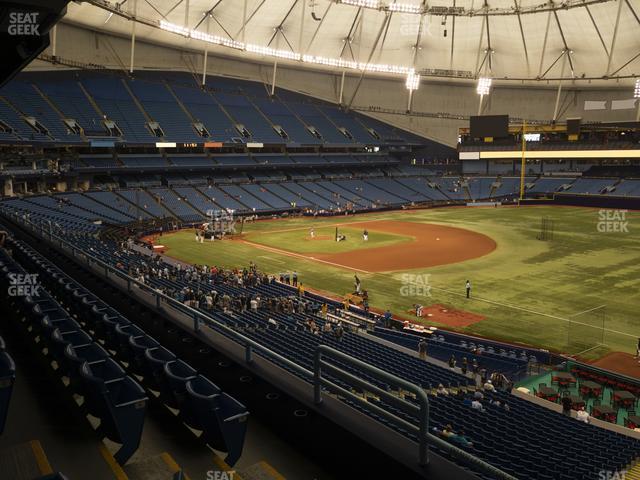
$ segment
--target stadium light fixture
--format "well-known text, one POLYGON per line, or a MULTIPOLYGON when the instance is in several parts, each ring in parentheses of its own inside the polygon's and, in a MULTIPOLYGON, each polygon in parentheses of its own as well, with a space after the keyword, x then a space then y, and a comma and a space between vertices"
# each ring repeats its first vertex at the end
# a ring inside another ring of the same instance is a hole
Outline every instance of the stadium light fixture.
POLYGON ((415 73, 414 71, 410 71, 407 77, 406 82, 406 88, 411 91, 414 91, 418 89, 420 81, 420 75, 415 73))
POLYGON ((478 95, 484 96, 489 94, 491 88, 492 80, 493 79, 485 77, 481 77, 478 79, 477 88, 476 90, 478 95))
POLYGON ((635 98, 639 99, 638 104, 636 116, 636 122, 640 122, 640 78, 638 78, 635 83, 634 94, 634 98, 635 98))
POLYGON ((390 3, 387 7, 388 10, 392 12, 403 13, 415 14, 419 14, 423 13, 423 6, 421 5, 410 4, 398 3, 390 3))
POLYGON ((283 58, 293 60, 301 60, 301 54, 287 50, 282 50, 251 44, 246 44, 246 51, 272 57, 283 58))
POLYGON ((368 8, 372 8, 376 9, 379 8, 379 1, 377 0, 340 0, 340 3, 355 6, 368 8))
POLYGON ((302 53, 285 50, 279 50, 268 47, 236 41, 229 38, 209 34, 196 30, 191 30, 182 26, 161 20, 160 27, 163 30, 178 34, 186 37, 204 41, 213 44, 262 55, 276 58, 280 58, 325 66, 370 72, 403 75, 407 75, 414 69, 411 67, 393 65, 348 61, 341 58, 332 58, 309 55, 302 55, 302 53))

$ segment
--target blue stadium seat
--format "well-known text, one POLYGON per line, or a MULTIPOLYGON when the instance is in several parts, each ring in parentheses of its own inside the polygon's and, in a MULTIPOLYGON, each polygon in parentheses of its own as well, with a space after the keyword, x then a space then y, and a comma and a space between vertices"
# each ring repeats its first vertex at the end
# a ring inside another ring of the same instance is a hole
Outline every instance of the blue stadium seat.
POLYGON ((85 362, 90 365, 96 362, 102 361, 109 358, 109 354, 103 347, 96 343, 91 343, 83 345, 78 345, 68 344, 65 348, 64 357, 61 361, 63 372, 67 374, 70 380, 70 383, 75 392, 82 389, 82 383, 80 380, 80 369, 85 362))
POLYGON ((111 358, 91 363, 83 363, 80 373, 87 393, 87 407, 92 414, 101 420, 100 429, 103 434, 111 440, 122 445, 113 456, 119 464, 124 465, 137 449, 141 438, 146 408, 147 397, 142 387, 136 382, 125 374, 123 370, 111 358))
POLYGON ((11 356, 5 351, 0 350, 0 434, 3 433, 9 409, 10 402, 16 377, 16 366, 11 356))
POLYGON ((215 449, 228 452, 225 462, 232 467, 237 462, 241 455, 247 428, 247 418, 249 414, 245 406, 225 393, 221 392, 219 388, 200 375, 187 382, 186 389, 188 397, 187 402, 188 408, 194 412, 191 418, 195 418, 197 423, 194 427, 203 430, 203 436, 207 444, 215 449))
POLYGON ((153 388, 159 391, 162 387, 163 381, 165 364, 176 361, 176 356, 169 350, 161 346, 156 346, 145 350, 142 368, 145 381, 153 388))
POLYGON ((165 395, 165 402, 169 405, 182 411, 186 397, 186 386, 187 382, 195 378, 197 374, 196 370, 182 360, 178 359, 175 361, 165 363, 163 368, 164 372, 163 381, 163 392, 165 395))

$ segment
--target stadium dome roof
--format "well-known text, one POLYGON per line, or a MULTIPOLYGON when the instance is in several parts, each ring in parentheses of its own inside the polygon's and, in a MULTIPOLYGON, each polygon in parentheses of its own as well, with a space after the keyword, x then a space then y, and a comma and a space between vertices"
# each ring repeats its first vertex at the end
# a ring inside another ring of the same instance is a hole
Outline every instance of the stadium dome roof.
POLYGON ((517 82, 564 78, 599 84, 604 80, 640 76, 640 0, 572 0, 543 2, 539 0, 441 0, 435 4, 415 0, 291 0, 90 0, 83 3, 70 3, 65 20, 114 34, 132 35, 132 18, 137 18, 136 37, 148 41, 203 51, 206 45, 212 54, 228 55, 249 60, 297 63, 301 66, 326 68, 337 71, 366 69, 374 75, 379 72, 406 76, 412 68, 423 77, 435 77, 473 79, 484 76, 517 82))

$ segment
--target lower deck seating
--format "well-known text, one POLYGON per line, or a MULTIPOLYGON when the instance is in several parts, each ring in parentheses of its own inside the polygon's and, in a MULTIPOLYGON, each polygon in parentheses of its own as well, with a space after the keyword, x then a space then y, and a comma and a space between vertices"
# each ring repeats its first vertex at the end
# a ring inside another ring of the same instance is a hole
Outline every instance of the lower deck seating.
MULTIPOLYGON (((488 373, 500 373, 515 381, 526 374, 529 359, 526 354, 518 356, 515 351, 508 353, 504 350, 499 351, 484 349, 470 349, 467 344, 458 344, 446 341, 437 334, 427 340, 428 344, 427 349, 428 355, 445 362, 453 356, 456 360, 459 367, 465 358, 470 372, 475 363, 474 372, 484 368, 488 373)), ((376 327, 372 334, 403 346, 417 352, 418 343, 422 337, 385 328, 376 327)))
MULTIPOLYGON (((27 196, 20 199, 10 198, 0 201, 0 206, 16 211, 32 213, 44 222, 65 223, 74 230, 96 231, 90 223, 126 224, 138 219, 171 218, 187 223, 195 223, 206 219, 206 212, 212 208, 234 210, 237 214, 254 213, 277 213, 292 209, 304 209, 307 213, 340 211, 346 209, 367 210, 385 207, 397 208, 417 203, 461 203, 497 199, 512 199, 520 193, 520 177, 470 177, 466 179, 448 176, 402 176, 393 169, 351 168, 344 167, 323 171, 304 170, 299 172, 275 171, 239 172, 235 170, 202 173, 126 176, 119 177, 119 183, 127 188, 109 191, 113 184, 104 184, 102 190, 80 193, 76 192, 27 196), (205 197, 193 191, 196 186, 205 197)), ((607 195, 628 197, 640 194, 637 180, 601 179, 549 178, 525 177, 526 194, 531 196, 561 192, 582 194, 607 191, 607 195)))
POLYGON ((247 206, 250 210, 262 212, 274 209, 265 202, 254 196, 239 186, 235 185, 221 185, 220 189, 237 201, 247 206))
POLYGON ((173 190, 166 188, 154 188, 148 190, 160 204, 161 203, 164 207, 181 220, 185 222, 195 222, 200 220, 203 218, 202 214, 189 205, 184 199, 176 194, 173 190))
POLYGON ((263 202, 267 204, 274 210, 285 210, 291 208, 291 204, 287 202, 283 199, 272 193, 263 186, 254 184, 247 184, 242 186, 242 188, 255 197, 260 199, 263 202))
MULTIPOLYGON (((314 335, 304 326, 309 314, 286 314, 264 310, 229 313, 206 309, 202 310, 218 322, 242 331, 249 337, 303 367, 312 369, 314 352, 318 345, 328 345, 356 358, 378 367, 431 391, 439 383, 462 391, 463 395, 431 396, 431 426, 441 429, 450 423, 457 429, 463 429, 474 444, 471 450, 473 454, 519 478, 553 480, 596 479, 600 470, 620 471, 626 468, 640 456, 640 445, 636 440, 594 426, 581 423, 505 392, 485 392, 483 411, 471 409, 464 391, 473 389, 469 378, 402 352, 357 334, 348 332, 340 340, 330 333, 314 335), (501 406, 505 403, 509 405, 509 411, 501 406), (489 402, 500 401, 500 406, 489 402)), ((91 239, 87 242, 108 263, 123 262, 126 269, 145 260, 131 255, 122 255, 117 249, 105 243, 101 246, 91 239)), ((269 284, 256 287, 241 287, 215 282, 202 288, 225 292, 231 295, 267 295, 269 284)), ((189 282, 149 278, 152 287, 178 290, 189 286, 189 282)), ((373 383, 381 388, 389 387, 351 367, 349 372, 373 383)), ((379 401, 378 406, 403 415, 391 405, 379 401)), ((224 331, 212 323, 205 325, 224 335, 224 331)), ((324 321, 315 316, 316 323, 322 328, 324 321)), ((411 433, 399 431, 413 439, 411 433)), ((188 371, 180 375, 190 376, 188 371)))

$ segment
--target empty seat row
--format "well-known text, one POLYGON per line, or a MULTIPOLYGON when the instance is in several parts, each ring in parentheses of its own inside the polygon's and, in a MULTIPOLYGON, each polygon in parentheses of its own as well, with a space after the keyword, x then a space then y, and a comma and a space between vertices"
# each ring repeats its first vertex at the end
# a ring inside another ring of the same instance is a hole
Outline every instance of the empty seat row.
MULTIPOLYGON (((70 392, 80 395, 84 398, 81 408, 100 420, 99 432, 102 436, 122 445, 113 457, 122 465, 135 453, 139 446, 146 408, 147 397, 141 386, 124 372, 108 353, 92 342, 92 338, 70 314, 44 290, 40 288, 31 296, 13 297, 12 307, 20 312, 23 331, 32 340, 36 350, 41 353, 60 377, 66 377, 71 380, 67 387, 70 392), (75 347, 85 347, 77 353, 70 349, 75 347), (86 348, 93 344, 93 349, 86 348)), ((10 274, 26 275, 26 271, 8 256, 5 251, 0 251, 0 259, 2 270, 0 281, 8 287, 15 277, 10 274)))
POLYGON ((89 345, 78 338, 78 345, 66 346, 64 362, 71 367, 78 364, 77 358, 91 358, 81 366, 81 375, 88 376, 96 369, 100 379, 110 376, 117 378, 124 371, 120 365, 126 365, 128 373, 136 376, 144 387, 146 395, 178 411, 181 420, 194 429, 203 432, 199 435, 206 444, 219 451, 229 452, 225 460, 229 465, 235 464, 242 454, 249 413, 244 405, 223 391, 208 379, 177 357, 144 331, 22 243, 17 243, 16 248, 17 255, 39 273, 44 284, 86 328, 98 342, 89 345), (105 357, 108 351, 119 363, 105 357))
POLYGON ((5 349, 5 343, 2 337, 0 337, 0 434, 2 434, 5 426, 14 385, 16 378, 16 367, 13 359, 5 349))

